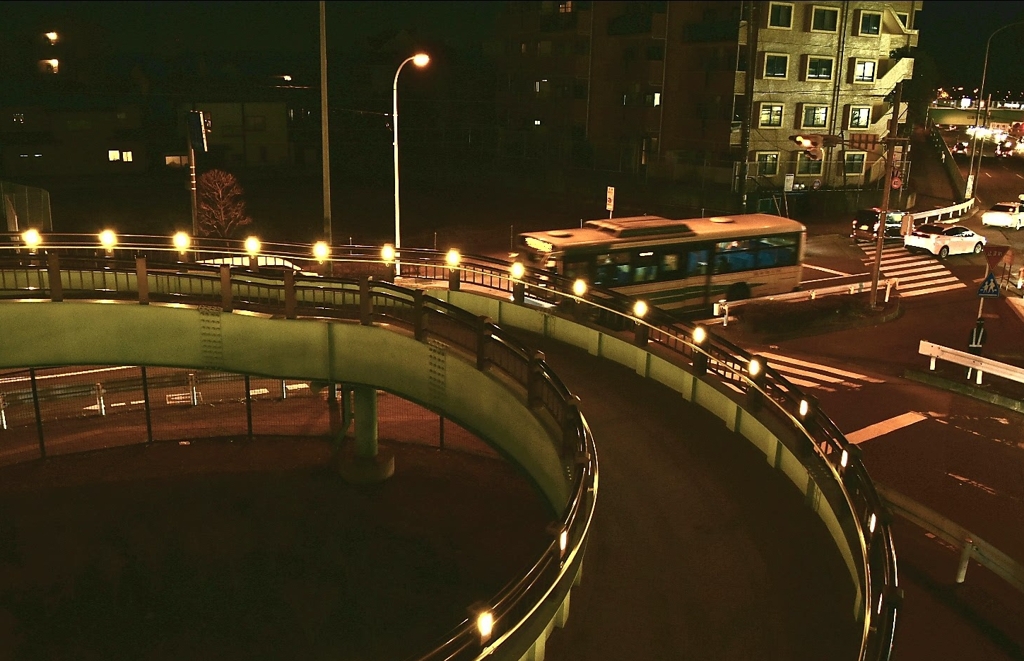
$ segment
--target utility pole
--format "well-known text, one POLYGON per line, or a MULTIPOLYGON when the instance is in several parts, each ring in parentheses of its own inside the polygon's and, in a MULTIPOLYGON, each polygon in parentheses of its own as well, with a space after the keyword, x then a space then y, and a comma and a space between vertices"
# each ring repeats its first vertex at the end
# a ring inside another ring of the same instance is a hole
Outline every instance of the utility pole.
POLYGON ((192 237, 198 236, 199 232, 197 210, 197 186, 195 160, 195 152, 191 136, 191 131, 186 131, 189 163, 190 181, 191 217, 192 227, 192 237))
MULTIPOLYGON (((325 0, 319 1, 320 57, 321 116, 322 164, 323 212, 324 216, 323 225, 324 238, 328 245, 332 246, 332 228, 330 182, 330 169, 328 109, 327 62, 326 37, 326 15, 325 0)), ((330 270, 330 261, 326 265, 330 270)))
POLYGON ((876 309, 878 288, 880 276, 881 259, 885 235, 885 226, 889 211, 890 194, 895 163, 895 148, 899 140, 897 135, 899 126, 899 118, 903 81, 897 83, 895 90, 893 107, 889 130, 886 140, 886 173, 878 228, 877 233, 876 250, 870 295, 870 308, 876 309))

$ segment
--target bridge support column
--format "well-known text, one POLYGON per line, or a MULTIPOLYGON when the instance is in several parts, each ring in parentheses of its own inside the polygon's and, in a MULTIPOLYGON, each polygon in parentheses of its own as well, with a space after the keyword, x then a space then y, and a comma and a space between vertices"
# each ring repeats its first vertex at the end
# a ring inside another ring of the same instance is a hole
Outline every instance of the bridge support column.
POLYGON ((378 445, 378 406, 376 389, 368 386, 354 386, 354 407, 355 435, 354 442, 344 444, 338 455, 338 471, 346 481, 356 484, 368 484, 384 481, 393 475, 395 470, 394 453, 380 449, 378 445))

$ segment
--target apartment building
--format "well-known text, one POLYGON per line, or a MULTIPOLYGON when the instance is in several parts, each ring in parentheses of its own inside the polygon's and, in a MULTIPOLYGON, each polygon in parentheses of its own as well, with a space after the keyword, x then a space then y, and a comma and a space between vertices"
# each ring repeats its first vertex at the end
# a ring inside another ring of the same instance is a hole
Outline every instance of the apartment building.
POLYGON ((884 145, 895 85, 913 74, 913 60, 908 49, 917 45, 914 17, 922 2, 728 2, 684 1, 652 2, 559 0, 551 2, 509 2, 502 22, 505 45, 498 105, 505 131, 504 148, 508 154, 731 187, 738 192, 753 184, 759 189, 863 187, 884 176, 884 145), (820 160, 809 159, 790 137, 797 134, 839 135, 837 146, 827 148, 820 160))

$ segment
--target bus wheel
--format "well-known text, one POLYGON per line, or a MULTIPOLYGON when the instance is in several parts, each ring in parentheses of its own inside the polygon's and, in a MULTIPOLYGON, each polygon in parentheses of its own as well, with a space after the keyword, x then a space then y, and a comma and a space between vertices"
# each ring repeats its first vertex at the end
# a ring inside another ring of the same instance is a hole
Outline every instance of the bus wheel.
POLYGON ((734 301, 743 300, 749 298, 751 293, 749 286, 745 283, 734 283, 727 289, 726 299, 729 301, 734 301))

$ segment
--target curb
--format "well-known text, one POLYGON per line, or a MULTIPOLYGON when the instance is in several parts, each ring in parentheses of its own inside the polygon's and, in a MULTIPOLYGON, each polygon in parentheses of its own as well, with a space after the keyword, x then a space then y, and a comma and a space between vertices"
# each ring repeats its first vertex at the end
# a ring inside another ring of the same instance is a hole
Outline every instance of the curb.
POLYGON ((964 395, 1002 407, 1019 412, 1024 412, 1024 401, 1016 399, 967 384, 953 381, 935 375, 930 373, 907 369, 904 373, 904 378, 964 395))

